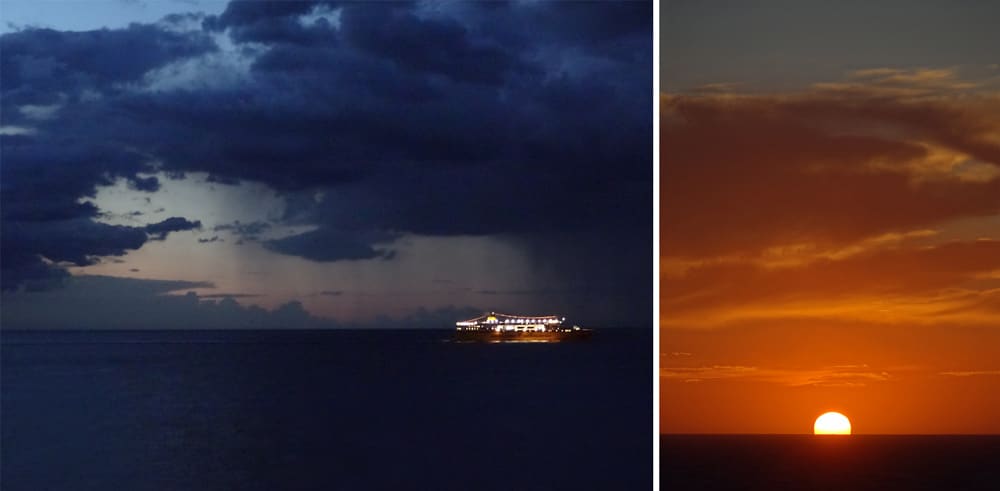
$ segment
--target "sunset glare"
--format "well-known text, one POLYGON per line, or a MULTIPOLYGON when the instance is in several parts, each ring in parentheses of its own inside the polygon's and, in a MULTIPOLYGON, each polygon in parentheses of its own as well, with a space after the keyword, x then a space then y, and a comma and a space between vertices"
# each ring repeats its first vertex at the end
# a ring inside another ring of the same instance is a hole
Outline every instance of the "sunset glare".
POLYGON ((852 431, 850 422, 847 417, 840 413, 836 412, 827 412, 818 417, 814 424, 814 434, 819 435, 850 435, 852 431))

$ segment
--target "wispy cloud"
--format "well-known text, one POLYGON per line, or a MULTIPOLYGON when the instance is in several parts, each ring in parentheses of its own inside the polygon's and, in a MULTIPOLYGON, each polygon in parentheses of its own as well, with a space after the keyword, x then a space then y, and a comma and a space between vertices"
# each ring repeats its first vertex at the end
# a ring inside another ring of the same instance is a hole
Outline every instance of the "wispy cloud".
POLYGON ((877 67, 848 73, 842 80, 787 93, 692 92, 661 95, 661 145, 672 150, 661 157, 662 205, 661 302, 665 327, 720 327, 748 321, 792 319, 878 323, 1000 325, 1000 297, 992 273, 1000 268, 1000 236, 996 224, 1000 217, 1000 79, 990 76, 974 78, 956 67, 906 69, 877 67))
POLYGON ((1000 376, 1000 370, 981 370, 977 371, 954 371, 940 372, 940 375, 959 377, 990 376, 1000 376))
POLYGON ((239 298, 255 298, 264 296, 260 294, 244 293, 213 293, 211 294, 199 294, 197 298, 204 299, 219 299, 230 298, 234 299, 239 298))
POLYGON ((793 268, 769 269, 751 264, 729 263, 699 266, 674 277, 664 276, 661 291, 664 316, 661 320, 665 327, 717 327, 748 320, 797 319, 801 320, 836 319, 882 324, 959 324, 996 325, 1000 322, 1000 285, 991 275, 1000 265, 1000 241, 987 240, 889 250, 836 260, 825 260, 793 268))
POLYGON ((713 365, 694 367, 662 367, 660 373, 661 378, 691 383, 711 381, 739 379, 758 382, 772 383, 790 386, 849 387, 864 386, 870 383, 889 381, 892 377, 889 372, 872 370, 866 365, 851 365, 835 366, 812 369, 766 368, 751 366, 729 365, 713 365))

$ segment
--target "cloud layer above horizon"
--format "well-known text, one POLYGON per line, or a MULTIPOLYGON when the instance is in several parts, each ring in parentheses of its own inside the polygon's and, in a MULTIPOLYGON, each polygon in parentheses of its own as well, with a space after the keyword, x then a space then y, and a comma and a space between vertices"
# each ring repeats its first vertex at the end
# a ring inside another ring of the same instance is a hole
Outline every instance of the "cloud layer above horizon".
POLYGON ((840 79, 815 81, 797 90, 776 90, 724 81, 661 94, 661 312, 661 397, 674 401, 660 413, 663 432, 801 433, 810 430, 812 418, 831 407, 857 418, 866 433, 991 433, 1000 430, 992 416, 1000 402, 995 395, 1000 325, 1000 66, 962 67, 873 67, 847 71, 840 79))
MULTIPOLYGON (((289 256, 320 264, 367 261, 373 264, 396 261, 408 238, 491 237, 513 245, 546 276, 536 280, 568 290, 586 285, 600 291, 615 290, 600 316, 633 321, 647 317, 651 242, 652 50, 652 4, 470 3, 231 2, 221 14, 177 13, 155 23, 89 31, 28 27, 0 35, 2 106, 2 274, 4 290, 50 288, 69 268, 94 266, 159 240, 174 248, 176 232, 192 231, 202 247, 228 250, 249 242, 276 256, 289 256), (196 181, 214 189, 256 187, 282 205, 235 226, 201 215, 198 203, 154 208, 166 192, 196 181), (104 199, 104 190, 118 186, 146 201, 130 209, 104 199), (243 233, 255 222, 258 233, 243 233)), ((213 282, 208 277, 176 279, 213 282)))
POLYGON ((782 93, 691 93, 661 97, 663 154, 661 220, 665 326, 719 326, 741 321, 780 318, 852 319, 879 322, 1000 324, 1000 227, 1000 72, 985 80, 963 80, 952 70, 870 69, 849 74, 845 81, 818 83, 806 91, 782 93))

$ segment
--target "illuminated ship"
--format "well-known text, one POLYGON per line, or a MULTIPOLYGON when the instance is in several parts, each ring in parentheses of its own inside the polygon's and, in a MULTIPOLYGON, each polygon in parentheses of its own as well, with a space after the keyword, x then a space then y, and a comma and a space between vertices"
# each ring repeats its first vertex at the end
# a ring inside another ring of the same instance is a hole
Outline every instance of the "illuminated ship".
POLYGON ((456 322, 456 339, 462 341, 511 342, 547 342, 585 339, 589 337, 592 331, 578 326, 564 327, 565 318, 556 316, 522 316, 501 314, 490 312, 475 318, 456 322))

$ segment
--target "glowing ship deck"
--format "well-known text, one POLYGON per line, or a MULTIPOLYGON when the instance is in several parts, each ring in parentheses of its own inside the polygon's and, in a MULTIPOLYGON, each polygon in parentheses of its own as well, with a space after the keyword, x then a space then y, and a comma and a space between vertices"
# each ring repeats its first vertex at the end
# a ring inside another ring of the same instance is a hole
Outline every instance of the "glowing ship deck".
POLYGON ((462 341, 507 342, 549 342, 584 339, 590 336, 591 330, 582 328, 578 326, 564 327, 565 318, 551 315, 545 316, 524 316, 501 314, 491 312, 475 318, 456 322, 456 339, 462 341))

